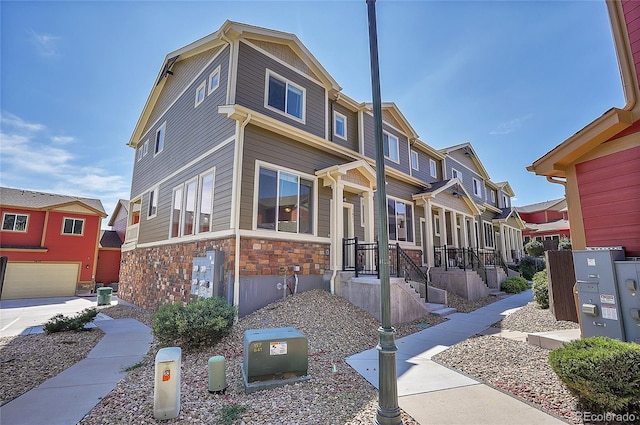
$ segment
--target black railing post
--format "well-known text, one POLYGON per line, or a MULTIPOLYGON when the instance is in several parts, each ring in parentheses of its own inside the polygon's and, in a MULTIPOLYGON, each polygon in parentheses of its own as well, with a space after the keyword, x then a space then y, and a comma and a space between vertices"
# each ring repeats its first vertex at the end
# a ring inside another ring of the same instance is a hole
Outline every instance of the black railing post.
POLYGON ((358 277, 359 270, 358 263, 358 239, 356 236, 354 239, 354 251, 353 249, 354 257, 353 255, 354 261, 355 277, 358 277))
POLYGON ((401 269, 400 258, 400 247, 399 243, 396 243, 396 277, 402 277, 400 269, 401 269))

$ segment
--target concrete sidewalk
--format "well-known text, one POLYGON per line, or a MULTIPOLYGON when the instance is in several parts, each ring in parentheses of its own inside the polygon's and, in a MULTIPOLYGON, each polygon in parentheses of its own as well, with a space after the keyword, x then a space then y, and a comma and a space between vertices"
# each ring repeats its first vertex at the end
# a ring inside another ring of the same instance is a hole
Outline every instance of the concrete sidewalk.
MULTIPOLYGON (((532 301, 532 291, 528 290, 495 302, 470 313, 457 313, 447 316, 448 321, 396 340, 398 350, 396 354, 397 382, 399 406, 421 424, 458 424, 493 425, 564 424, 565 422, 515 398, 481 383, 469 377, 434 362, 431 358, 451 346, 483 331, 510 313, 532 301)), ((378 389, 378 350, 373 348, 346 358, 346 362, 378 389)))
POLYGON ((106 334, 83 361, 79 362, 19 397, 0 407, 0 423, 15 425, 75 425, 104 397, 110 393, 119 381, 127 375, 125 369, 141 361, 150 348, 153 338, 150 328, 134 319, 107 319, 94 322, 106 334))

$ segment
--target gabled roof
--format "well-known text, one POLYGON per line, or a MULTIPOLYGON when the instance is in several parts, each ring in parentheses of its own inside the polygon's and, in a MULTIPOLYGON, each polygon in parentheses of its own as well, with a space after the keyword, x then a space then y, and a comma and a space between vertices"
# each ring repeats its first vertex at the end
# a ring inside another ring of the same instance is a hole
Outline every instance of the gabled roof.
POLYGON ((99 248, 120 248, 123 243, 116 231, 108 230, 101 230, 101 234, 99 244, 99 248))
POLYGON ((481 211, 478 205, 472 200, 470 195, 458 178, 453 178, 451 179, 431 183, 431 187, 425 189, 422 193, 414 194, 412 197, 414 201, 424 201, 428 198, 433 198, 439 194, 449 191, 452 196, 460 197, 474 214, 475 215, 480 215, 481 211))
POLYGON ((97 199, 72 196, 41 192, 10 188, 0 187, 0 205, 12 207, 39 210, 45 210, 62 207, 73 204, 79 204, 93 211, 103 218, 107 216, 101 201, 97 199))
POLYGON ((525 229, 525 222, 521 218, 515 208, 508 207, 506 208, 501 208, 501 213, 492 219, 492 221, 506 221, 510 218, 514 218, 518 222, 521 229, 525 229))
POLYGON ((171 69, 176 63, 210 49, 228 44, 234 40, 243 39, 257 40, 285 45, 293 50, 330 93, 336 93, 342 89, 329 73, 302 43, 295 34, 278 31, 227 20, 222 25, 217 31, 172 52, 167 54, 159 71, 151 91, 129 141, 128 145, 134 147, 138 144, 147 120, 150 115, 167 78, 172 73, 171 69))
POLYGON ((550 200, 532 204, 521 206, 516 207, 517 211, 523 213, 529 213, 541 211, 551 210, 558 211, 562 211, 566 209, 566 202, 565 198, 560 198, 558 199, 550 200))
POLYGON ((494 184, 501 190, 511 197, 515 196, 515 194, 513 190, 508 182, 504 181, 505 182, 498 182, 494 184))
MULTIPOLYGON (((401 127, 400 129, 411 139, 417 139, 419 136, 394 102, 382 102, 382 112, 386 111, 388 113, 399 123, 401 127)), ((363 105, 369 110, 372 111, 373 109, 373 103, 368 102, 363 105)))
POLYGON ((115 220, 117 217, 121 209, 125 211, 128 215, 128 201, 121 199, 120 199, 116 205, 113 212, 110 217, 108 224, 108 226, 112 226, 115 224, 115 220))
POLYGON ((481 176, 486 179, 489 179, 489 175, 480 160, 477 154, 473 148, 470 142, 466 142, 459 144, 448 147, 443 148, 439 150, 443 155, 448 155, 452 152, 459 150, 463 150, 464 154, 469 156, 472 160, 480 172, 481 176))

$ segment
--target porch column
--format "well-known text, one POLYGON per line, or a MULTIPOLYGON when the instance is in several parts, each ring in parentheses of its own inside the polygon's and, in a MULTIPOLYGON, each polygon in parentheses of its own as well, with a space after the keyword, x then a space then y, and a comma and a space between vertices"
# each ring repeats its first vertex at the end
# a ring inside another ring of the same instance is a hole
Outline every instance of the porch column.
POLYGON ((500 223, 499 228, 501 243, 501 245, 502 257, 504 261, 507 261, 506 252, 506 243, 505 238, 506 240, 505 230, 504 232, 505 227, 503 223, 500 223))
POLYGON ((433 218, 433 214, 430 201, 428 199, 424 206, 425 224, 426 228, 425 231, 425 241, 424 245, 427 252, 426 253, 427 265, 433 267, 435 263, 434 258, 434 245, 433 218))
POLYGON ((446 212, 444 208, 440 208, 439 210, 440 218, 440 232, 441 244, 445 246, 449 245, 448 244, 447 229, 446 212))
POLYGON ((362 193, 364 205, 364 215, 363 220, 365 225, 364 230, 364 242, 373 242, 375 238, 374 237, 374 207, 373 192, 369 190, 362 193))
POLYGON ((458 235, 458 225, 457 218, 458 214, 454 211, 451 211, 451 215, 452 235, 452 245, 456 248, 460 248, 459 244, 458 235))
POLYGON ((461 228, 462 236, 463 248, 468 248, 470 247, 468 237, 468 232, 467 223, 468 217, 465 215, 461 215, 461 228))

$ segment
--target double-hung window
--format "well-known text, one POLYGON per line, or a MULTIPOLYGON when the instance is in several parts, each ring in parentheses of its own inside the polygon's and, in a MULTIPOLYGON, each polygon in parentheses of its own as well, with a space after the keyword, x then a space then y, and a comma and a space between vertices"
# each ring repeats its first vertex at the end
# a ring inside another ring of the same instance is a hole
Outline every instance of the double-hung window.
POLYGON ((399 162, 399 142, 397 137, 385 132, 383 135, 383 144, 384 156, 389 159, 395 162, 399 162))
POLYGON ((431 159, 429 159, 429 161, 430 173, 431 177, 437 178, 437 165, 435 160, 431 159))
POLYGON ((220 66, 218 66, 209 76, 209 83, 208 94, 210 94, 218 88, 220 81, 220 66))
POLYGON ((275 110, 300 121, 304 122, 305 96, 305 89, 268 70, 267 71, 267 77, 265 106, 271 109, 275 110))
POLYGON ((82 235, 84 226, 84 219, 64 218, 63 224, 63 228, 62 233, 70 235, 82 235))
POLYGON ((418 155, 417 151, 411 150, 411 168, 414 170, 419 171, 419 162, 418 155))
POLYGON ((347 120, 346 116, 334 111, 334 135, 343 139, 346 139, 347 120))
POLYGON ((493 248, 495 247, 494 242, 494 234, 493 225, 490 223, 485 222, 483 223, 484 229, 484 237, 485 247, 488 248, 493 248))
POLYGON ((28 219, 28 214, 4 213, 2 225, 2 230, 5 231, 26 232, 28 219))
POLYGON ((478 179, 474 178, 472 178, 473 184, 473 189, 474 195, 478 197, 482 197, 482 188, 481 183, 478 179))
POLYGON ((289 172, 260 166, 258 173, 258 183, 256 228, 260 229, 273 230, 279 232, 314 234, 314 180, 289 172))
POLYGON ((157 215, 158 197, 158 189, 157 187, 153 189, 153 190, 149 192, 149 201, 147 215, 147 219, 152 218, 156 216, 157 215))
POLYGON ((388 211, 389 240, 413 242, 413 206, 414 205, 389 198, 387 199, 388 211))
POLYGON ((165 138, 166 126, 166 122, 160 126, 156 132, 154 154, 158 154, 159 153, 163 150, 164 146, 165 138))
POLYGON ((456 178, 462 181, 462 174, 461 172, 457 170, 452 168, 451 173, 452 171, 452 178, 456 178))
POLYGON ((143 156, 146 156, 148 152, 149 142, 149 140, 147 140, 144 142, 143 149, 143 156))

